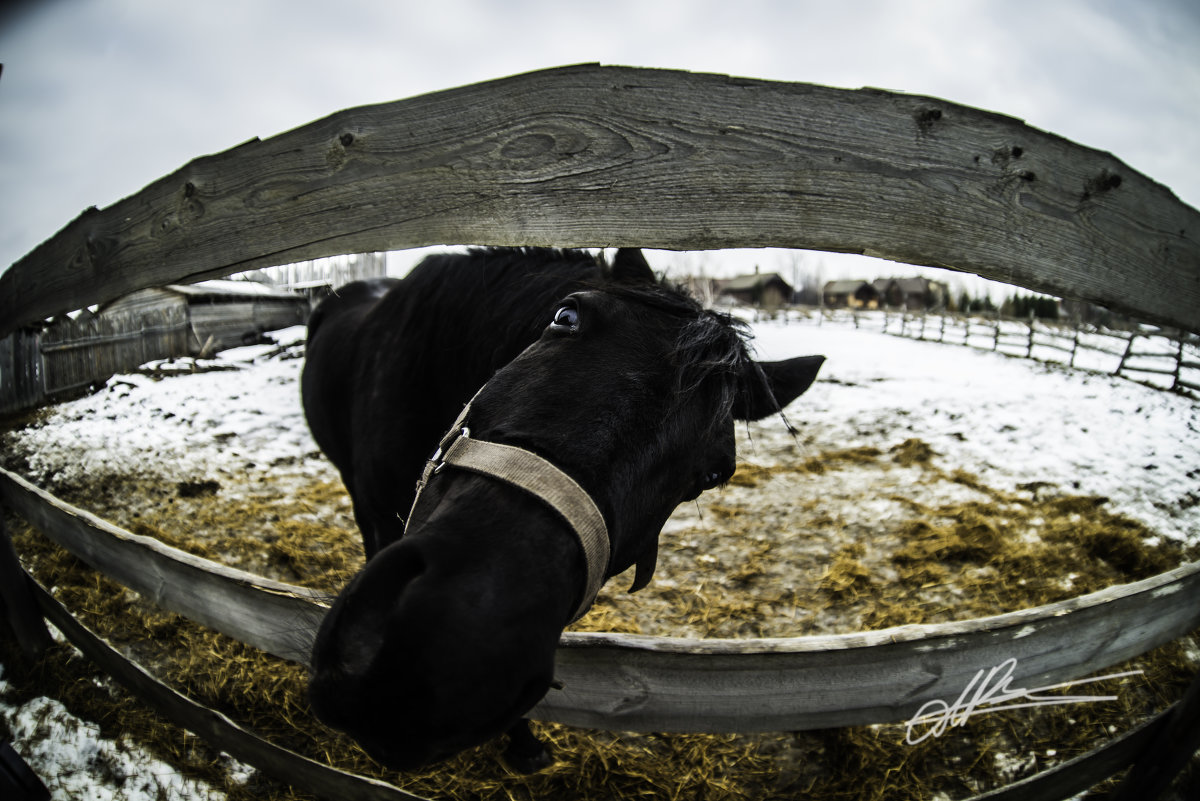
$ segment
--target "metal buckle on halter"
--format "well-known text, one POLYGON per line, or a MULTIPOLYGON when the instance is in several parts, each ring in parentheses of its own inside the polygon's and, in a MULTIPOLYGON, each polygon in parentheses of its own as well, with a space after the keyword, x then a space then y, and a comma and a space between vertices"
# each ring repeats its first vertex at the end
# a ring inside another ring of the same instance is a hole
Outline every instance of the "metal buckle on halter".
POLYGON ((466 425, 452 429, 441 441, 437 449, 426 465, 434 465, 428 474, 433 475, 439 473, 446 465, 444 459, 446 454, 455 442, 461 438, 470 438, 470 429, 466 425))

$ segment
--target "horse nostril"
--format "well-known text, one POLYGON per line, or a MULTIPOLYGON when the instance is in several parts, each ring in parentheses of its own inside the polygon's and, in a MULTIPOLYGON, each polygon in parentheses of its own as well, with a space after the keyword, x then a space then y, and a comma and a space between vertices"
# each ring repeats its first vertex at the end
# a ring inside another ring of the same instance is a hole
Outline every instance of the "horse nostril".
POLYGON ((355 636, 343 638, 341 650, 333 667, 347 677, 362 676, 368 672, 380 651, 383 644, 382 634, 365 630, 356 631, 355 636))

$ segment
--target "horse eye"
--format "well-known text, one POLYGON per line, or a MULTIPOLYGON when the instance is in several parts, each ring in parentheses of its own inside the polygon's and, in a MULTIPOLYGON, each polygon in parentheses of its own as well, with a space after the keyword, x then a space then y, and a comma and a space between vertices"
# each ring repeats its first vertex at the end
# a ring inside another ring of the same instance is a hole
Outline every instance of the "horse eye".
POLYGON ((565 328, 573 331, 578 329, 579 323, 579 312, 575 307, 569 306, 563 306, 555 314, 552 325, 557 328, 565 328))

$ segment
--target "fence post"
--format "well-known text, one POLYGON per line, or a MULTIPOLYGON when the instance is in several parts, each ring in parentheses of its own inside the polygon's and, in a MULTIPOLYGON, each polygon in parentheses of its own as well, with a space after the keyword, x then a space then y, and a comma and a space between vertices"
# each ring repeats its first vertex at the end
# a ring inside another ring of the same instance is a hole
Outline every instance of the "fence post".
POLYGON ((29 579, 19 561, 3 519, 2 508, 0 508, 0 606, 23 651, 30 657, 37 657, 52 644, 52 640, 29 585, 29 579))
POLYGON ((1124 368, 1126 363, 1132 352, 1134 340, 1138 337, 1138 329, 1133 329, 1130 333, 1126 348, 1116 369, 1113 374, 1115 376, 1120 376, 1124 368))
POLYGON ((1031 314, 1027 322, 1028 326, 1028 330, 1027 351, 1026 358, 1031 359, 1032 357, 1032 352, 1034 344, 1034 316, 1031 314))
POLYGON ((1071 354, 1068 366, 1073 369, 1079 345, 1079 338, 1080 330, 1078 321, 1076 321, 1074 328, 1074 333, 1071 354))
POLYGON ((998 351, 1001 328, 999 314, 997 311, 992 321, 995 326, 993 340, 993 352, 998 351))
POLYGON ((1146 746, 1118 789, 1109 797, 1110 801, 1132 801, 1136 799, 1153 799, 1161 797, 1200 746, 1200 674, 1196 675, 1183 698, 1170 713, 1165 723, 1146 746))
POLYGON ((1177 392, 1182 391, 1181 380, 1181 375, 1184 358, 1184 336, 1183 331, 1177 331, 1177 344, 1176 363, 1171 390, 1177 392))

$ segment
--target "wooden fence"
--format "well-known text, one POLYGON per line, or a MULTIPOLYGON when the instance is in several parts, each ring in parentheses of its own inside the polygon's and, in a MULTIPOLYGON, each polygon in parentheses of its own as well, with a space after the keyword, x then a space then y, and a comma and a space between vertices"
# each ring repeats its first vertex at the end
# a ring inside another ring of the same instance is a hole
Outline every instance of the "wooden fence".
POLYGON ((46 396, 50 397, 103 381, 117 373, 133 369, 152 360, 183 356, 189 354, 189 327, 186 309, 177 307, 135 314, 119 314, 99 316, 86 315, 74 321, 55 323, 42 332, 40 347, 42 356, 46 396))
POLYGON ((151 360, 184 356, 190 354, 190 326, 186 308, 175 307, 135 313, 122 313, 97 316, 86 313, 74 319, 62 316, 43 328, 21 328, 0 341, 0 413, 19 411, 106 380, 115 374, 133 369, 151 360))
MULTIPOLYGON (((0 329, 153 285, 327 255, 448 243, 704 248, 774 246, 852 251, 920 264, 950 265, 1053 294, 1077 296, 1191 331, 1200 331, 1200 214, 1118 160, 1003 117, 931 98, 674 72, 581 65, 490 82, 384 105, 344 111, 279 136, 195 161, 107 209, 87 212, 0 276, 0 329)), ((979 668, 1018 656, 1017 683, 1080 678, 1200 626, 1200 563, 1156 577, 1045 607, 979 620, 838 636, 759 640, 687 640, 612 634, 564 634, 555 669, 565 686, 536 707, 539 718, 619 729, 740 731, 834 726, 904 719, 925 700, 957 694, 979 668)), ((284 658, 304 660, 308 645, 294 633, 323 611, 307 591, 203 561, 107 524, 6 473, 0 476, 0 500, 95 566, 168 607, 284 658)), ((1195 692, 1158 718, 1094 751, 988 797, 1059 798, 1077 792, 1135 760, 1191 753, 1196 707, 1195 692)), ((268 754, 210 711, 191 709, 177 715, 227 751, 287 780, 309 775, 275 750, 268 754)), ((189 704, 104 649, 43 594, 32 596, 79 643, 167 715, 189 704)), ((412 798, 400 791, 319 771, 325 794, 348 798, 412 798)), ((17 581, 3 589, 9 611, 23 607, 17 581)))
POLYGON ((1027 319, 1002 318, 998 315, 896 310, 870 311, 824 309, 819 312, 823 318, 851 320, 856 328, 865 326, 876 327, 884 333, 926 341, 960 345, 1103 372, 1178 392, 1200 393, 1200 336, 1180 330, 1148 325, 1135 326, 1126 330, 1108 329, 1090 325, 1027 319))
POLYGON ((173 287, 156 291, 156 297, 98 315, 86 311, 75 317, 61 316, 47 324, 18 329, 0 342, 0 413, 20 411, 103 382, 118 373, 129 371, 150 361, 188 356, 211 357, 215 352, 259 340, 263 332, 305 323, 309 308, 303 296, 257 298, 252 293, 223 295, 182 287, 173 287))
MULTIPOLYGON (((530 715, 538 719, 622 731, 731 732, 788 731, 901 721, 927 701, 957 696, 980 668, 1019 659, 1019 680, 1047 684, 1084 676, 1167 642, 1200 626, 1200 562, 1152 578, 1042 607, 965 622, 905 626, 858 634, 748 640, 667 638, 625 634, 565 633, 561 639, 554 672, 564 689, 550 692, 530 715)), ((306 664, 315 624, 324 612, 315 592, 221 565, 123 530, 55 498, 13 474, 0 469, 0 503, 21 515, 69 551, 157 604, 277 656, 306 664)), ((1072 780, 1076 792, 1130 763, 1126 761, 1090 767, 1072 780)), ((220 747, 255 764, 254 759, 221 740, 220 747)))

